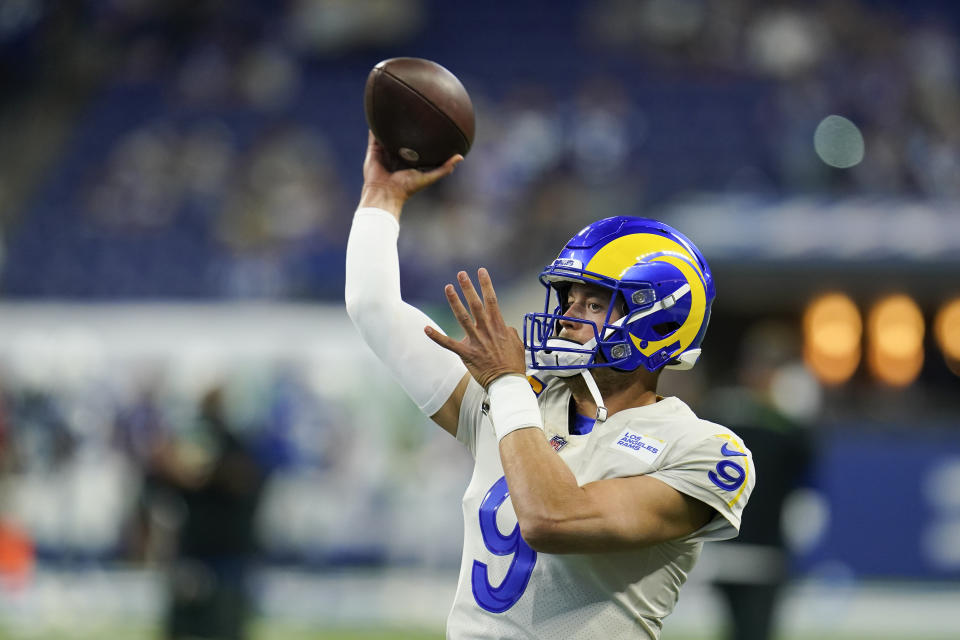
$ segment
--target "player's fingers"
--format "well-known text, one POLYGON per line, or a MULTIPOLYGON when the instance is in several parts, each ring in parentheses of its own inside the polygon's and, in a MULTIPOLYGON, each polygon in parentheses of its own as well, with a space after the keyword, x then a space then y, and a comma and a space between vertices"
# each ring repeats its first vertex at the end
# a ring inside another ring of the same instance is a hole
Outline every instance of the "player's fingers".
POLYGON ((440 332, 429 326, 425 326, 424 331, 428 338, 440 346, 460 356, 462 356, 463 345, 458 341, 440 332))
POLYGON ((384 149, 371 130, 368 130, 368 145, 364 165, 365 174, 370 173, 371 177, 377 177, 383 174, 390 173, 387 169, 388 163, 387 155, 384 149))
POLYGON ((458 273, 458 283, 473 316, 475 324, 479 327, 485 327, 487 323, 486 318, 486 312, 482 301, 467 273, 463 271, 458 273))
POLYGON ((372 131, 368 130, 368 144, 366 152, 365 160, 365 164, 369 163, 370 159, 375 156, 375 149, 374 145, 375 139, 373 135, 372 131))
POLYGON ((478 281, 482 293, 483 303, 489 318, 503 325, 502 314, 499 308, 498 301, 495 290, 492 283, 492 280, 486 268, 481 267, 478 271, 478 281))
POLYGON ((469 338, 476 340, 477 336, 476 327, 470 314, 464 306, 453 285, 447 284, 444 289, 445 296, 452 311, 454 316, 469 338))
POLYGON ((384 149, 371 130, 368 130, 368 154, 382 162, 385 155, 384 149))

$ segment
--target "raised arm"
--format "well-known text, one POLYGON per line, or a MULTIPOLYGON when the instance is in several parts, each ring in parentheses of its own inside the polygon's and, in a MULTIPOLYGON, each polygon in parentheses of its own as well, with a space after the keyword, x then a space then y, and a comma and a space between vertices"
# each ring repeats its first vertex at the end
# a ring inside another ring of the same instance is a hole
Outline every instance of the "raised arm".
POLYGON ((424 172, 413 169, 391 172, 385 168, 384 150, 370 133, 363 170, 364 185, 349 237, 346 255, 345 303, 348 314, 364 340, 387 367, 422 411, 455 437, 460 406, 469 377, 460 359, 454 354, 440 348, 424 336, 424 326, 430 326, 441 331, 430 318, 401 299, 397 243, 400 216, 405 203, 413 194, 451 173, 463 156, 456 155, 434 171, 424 172))

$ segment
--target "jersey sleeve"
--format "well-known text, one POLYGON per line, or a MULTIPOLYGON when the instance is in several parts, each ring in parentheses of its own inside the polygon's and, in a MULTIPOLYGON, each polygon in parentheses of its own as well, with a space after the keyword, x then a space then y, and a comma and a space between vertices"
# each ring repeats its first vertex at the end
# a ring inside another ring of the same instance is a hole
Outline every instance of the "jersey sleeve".
POLYGON ((484 414, 484 405, 487 396, 482 386, 471 377, 469 381, 461 403, 456 436, 457 440, 466 446, 474 458, 476 457, 476 449, 477 437, 480 423, 484 414))
POLYGON ((700 439, 687 446, 679 446, 658 470, 649 474, 680 492, 702 501, 714 509, 718 515, 690 536, 688 540, 722 540, 736 537, 739 531, 742 513, 756 481, 756 472, 751 453, 738 438, 727 432, 700 439))

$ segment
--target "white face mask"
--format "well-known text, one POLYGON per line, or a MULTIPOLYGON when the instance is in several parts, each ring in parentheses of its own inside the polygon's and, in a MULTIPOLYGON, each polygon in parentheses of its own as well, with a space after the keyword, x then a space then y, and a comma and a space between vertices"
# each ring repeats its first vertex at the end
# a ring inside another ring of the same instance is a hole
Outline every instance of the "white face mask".
POLYGON ((565 338, 555 337, 547 340, 548 349, 535 352, 536 361, 539 366, 543 367, 562 366, 572 368, 549 370, 550 374, 557 377, 569 377, 579 374, 590 361, 596 345, 596 340, 592 339, 583 344, 565 338), (579 352, 560 350, 555 349, 577 349, 579 352))

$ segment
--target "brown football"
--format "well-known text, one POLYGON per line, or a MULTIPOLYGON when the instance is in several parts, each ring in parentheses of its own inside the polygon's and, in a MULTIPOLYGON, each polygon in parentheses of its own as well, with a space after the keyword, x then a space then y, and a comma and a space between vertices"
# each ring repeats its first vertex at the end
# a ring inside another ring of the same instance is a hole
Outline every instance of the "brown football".
POLYGON ((473 106, 469 95, 457 77, 439 64, 425 59, 404 57, 384 60, 372 69, 367 80, 364 98, 365 113, 369 128, 391 156, 393 170, 405 168, 427 169, 441 165, 454 154, 466 155, 474 140, 475 122, 473 106))

